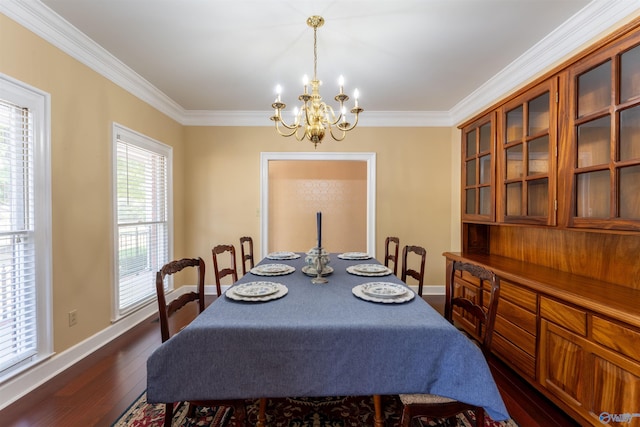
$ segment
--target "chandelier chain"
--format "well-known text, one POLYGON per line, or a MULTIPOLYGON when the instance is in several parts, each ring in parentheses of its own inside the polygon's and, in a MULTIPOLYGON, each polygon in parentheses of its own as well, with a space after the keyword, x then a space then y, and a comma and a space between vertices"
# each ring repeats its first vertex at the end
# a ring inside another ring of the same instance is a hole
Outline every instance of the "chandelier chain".
POLYGON ((314 80, 317 80, 317 28, 318 27, 314 26, 314 80))

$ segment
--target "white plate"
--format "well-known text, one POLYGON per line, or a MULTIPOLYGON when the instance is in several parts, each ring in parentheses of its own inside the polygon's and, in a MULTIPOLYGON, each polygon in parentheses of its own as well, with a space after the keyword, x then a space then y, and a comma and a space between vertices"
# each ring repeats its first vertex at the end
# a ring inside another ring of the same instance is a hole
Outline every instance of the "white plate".
POLYGON ((384 272, 389 269, 386 266, 378 264, 358 264, 354 266, 353 265, 354 270, 364 273, 373 274, 371 273, 378 274, 384 272))
POLYGON ((249 271, 253 274, 263 276, 273 276, 284 275, 289 274, 295 271, 295 267, 284 264, 263 264, 265 265, 260 265, 253 268, 249 271))
POLYGON ((300 257, 300 255, 293 252, 279 251, 281 252, 273 252, 268 254, 267 257, 268 259, 279 260, 287 260, 296 259, 300 257))
POLYGON ((397 298, 402 296, 409 290, 406 286, 399 284, 387 282, 370 282, 362 285, 362 292, 372 297, 381 298, 397 298))
POLYGON ((360 284, 362 285, 357 285, 352 288, 352 293, 357 297, 366 301, 381 303, 386 304, 398 303, 402 303, 410 301, 415 297, 415 293, 411 290, 407 288, 407 292, 400 296, 392 298, 381 298, 370 296, 363 292, 363 287, 368 284, 360 284))
POLYGON ((371 264, 359 264, 361 265, 348 266, 346 269, 348 273, 361 276, 373 277, 377 277, 384 276, 392 274, 392 270, 386 267, 381 265, 371 264), (372 268, 362 267, 366 265, 373 266, 377 267, 374 269, 372 268))
POLYGON ((368 253, 360 252, 347 252, 338 255, 338 258, 346 260, 363 260, 370 259, 371 257, 368 253))
POLYGON ((225 292, 225 296, 230 299, 238 301, 255 302, 263 302, 278 299, 283 297, 288 293, 288 289, 284 284, 276 283, 278 290, 274 293, 268 295, 257 297, 254 296, 250 297, 239 295, 233 290, 238 286, 231 287, 225 292))
POLYGON ((279 289, 278 284, 273 282, 259 281, 257 282, 251 282, 238 285, 233 287, 233 292, 237 295, 247 297, 260 297, 270 295, 276 293, 279 289))
MULTIPOLYGON (((309 276, 316 277, 317 275, 317 271, 315 267, 312 267, 307 265, 307 266, 302 267, 302 272, 307 275, 309 276)), ((324 266, 321 276, 325 276, 330 274, 334 271, 333 267, 329 266, 324 266)))

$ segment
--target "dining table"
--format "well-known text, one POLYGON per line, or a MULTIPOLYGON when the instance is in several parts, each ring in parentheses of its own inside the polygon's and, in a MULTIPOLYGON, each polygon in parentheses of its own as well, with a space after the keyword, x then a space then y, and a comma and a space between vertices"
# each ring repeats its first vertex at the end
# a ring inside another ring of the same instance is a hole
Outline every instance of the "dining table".
POLYGON ((147 399, 149 403, 295 397, 358 396, 372 395, 376 406, 375 427, 384 426, 379 396, 428 392, 483 407, 492 420, 506 420, 509 416, 486 361, 479 348, 432 307, 376 260, 360 253, 329 254, 329 263, 323 270, 327 283, 313 284, 314 270, 307 262, 305 253, 288 253, 288 260, 279 253, 277 259, 265 258, 227 290, 180 332, 159 346, 149 357, 147 363, 147 399))

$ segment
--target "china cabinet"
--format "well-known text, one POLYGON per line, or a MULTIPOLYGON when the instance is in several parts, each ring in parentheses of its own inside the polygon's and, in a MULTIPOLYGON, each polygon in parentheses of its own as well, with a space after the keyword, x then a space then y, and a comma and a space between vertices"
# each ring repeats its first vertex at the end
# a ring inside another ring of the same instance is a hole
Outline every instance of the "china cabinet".
POLYGON ((631 230, 640 230, 640 40, 634 35, 623 39, 609 47, 586 58, 568 69, 569 94, 567 102, 568 119, 566 141, 568 147, 564 161, 567 185, 564 197, 571 202, 566 206, 566 224, 571 227, 631 230))
MULTIPOLYGON (((620 425, 620 417, 628 416, 623 425, 640 427, 640 402, 640 216, 640 18, 613 33, 461 125, 461 240, 462 253, 444 253, 447 263, 455 261, 475 263, 495 272, 502 282, 492 352, 579 423, 586 426, 620 425)), ((460 275, 454 277, 454 291, 483 304, 488 291, 485 283, 460 275)), ((463 311, 457 311, 453 320, 471 331, 476 328, 463 311)))
POLYGON ((495 125, 495 113, 490 113, 465 127, 462 131, 463 137, 462 155, 463 159, 462 178, 463 185, 462 194, 463 218, 469 220, 493 221, 495 217, 495 189, 494 185, 495 173, 495 158, 494 153, 495 137, 494 133, 495 125))
POLYGON ((555 225, 556 188, 557 118, 556 107, 559 97, 556 78, 550 78, 499 108, 498 162, 499 168, 498 177, 497 206, 499 206, 498 221, 508 223, 525 223, 549 225, 555 225))

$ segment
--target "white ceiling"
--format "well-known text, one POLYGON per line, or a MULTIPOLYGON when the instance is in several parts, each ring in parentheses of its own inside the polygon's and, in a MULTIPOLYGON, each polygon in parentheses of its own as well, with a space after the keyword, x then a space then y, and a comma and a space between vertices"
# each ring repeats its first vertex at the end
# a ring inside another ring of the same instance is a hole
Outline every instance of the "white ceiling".
POLYGON ((168 98, 183 122, 189 122, 189 116, 259 114, 267 126, 276 83, 283 87, 283 100, 292 109, 302 88, 302 74, 313 75, 313 30, 306 25, 307 17, 318 14, 325 18, 326 24, 318 30, 318 77, 323 81, 322 94, 325 101, 334 100, 339 75, 346 77, 345 89, 350 95, 356 86, 360 93, 360 105, 373 116, 394 112, 400 115, 420 114, 452 121, 481 107, 482 101, 469 101, 490 84, 493 100, 503 85, 514 85, 532 77, 567 53, 629 13, 638 9, 638 1, 613 2, 608 0, 361 0, 61 0, 15 0, 31 11, 35 11, 56 30, 48 33, 73 39, 87 47, 78 56, 93 56, 87 53, 100 47, 126 65, 118 73, 131 72, 168 98), (90 43, 76 35, 69 24, 91 39, 90 43))

